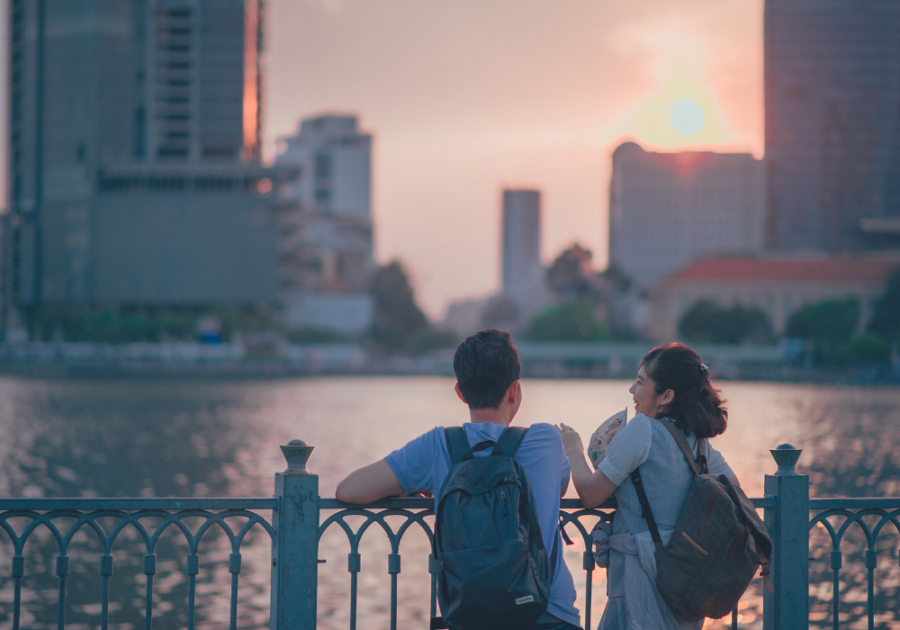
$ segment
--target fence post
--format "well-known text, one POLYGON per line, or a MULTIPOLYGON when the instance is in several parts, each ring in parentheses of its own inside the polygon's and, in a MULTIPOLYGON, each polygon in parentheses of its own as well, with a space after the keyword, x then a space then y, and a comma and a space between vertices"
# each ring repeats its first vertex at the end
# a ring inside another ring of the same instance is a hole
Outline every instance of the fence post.
POLYGON ((764 630, 786 630, 809 629, 808 603, 809 517, 809 477, 797 472, 795 465, 802 451, 789 444, 783 444, 770 451, 778 466, 775 475, 765 475, 765 496, 775 498, 775 508, 765 510, 765 523, 774 542, 773 556, 770 560, 774 592, 770 593, 764 588, 764 630))
POLYGON ((275 476, 275 496, 280 498, 280 507, 273 516, 273 526, 277 534, 277 540, 273 541, 272 560, 270 630, 314 630, 316 626, 319 506, 318 477, 306 471, 306 464, 314 448, 299 440, 293 440, 286 446, 280 446, 289 468, 275 476))

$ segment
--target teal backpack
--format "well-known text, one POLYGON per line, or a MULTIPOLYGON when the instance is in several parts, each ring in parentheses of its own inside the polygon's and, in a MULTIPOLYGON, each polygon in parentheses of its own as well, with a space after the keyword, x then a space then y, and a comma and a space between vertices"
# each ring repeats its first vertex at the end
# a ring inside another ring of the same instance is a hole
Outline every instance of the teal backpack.
POLYGON ((554 538, 553 552, 548 556, 541 535, 531 485, 524 468, 513 458, 528 429, 507 426, 496 442, 484 441, 470 449, 464 430, 457 427, 445 429, 452 466, 442 486, 436 513, 433 549, 438 568, 438 596, 442 617, 432 618, 431 629, 468 630, 516 630, 533 624, 547 609, 550 587, 556 562, 558 536, 554 538), (474 458, 473 452, 491 448, 491 456, 474 458))

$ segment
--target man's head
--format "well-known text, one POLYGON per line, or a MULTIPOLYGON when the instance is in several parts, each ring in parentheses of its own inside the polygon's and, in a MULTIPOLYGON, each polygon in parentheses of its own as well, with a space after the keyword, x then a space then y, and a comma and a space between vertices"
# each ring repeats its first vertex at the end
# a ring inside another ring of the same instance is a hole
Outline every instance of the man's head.
POLYGON ((520 379, 521 367, 516 349, 508 333, 489 328, 465 339, 458 347, 455 353, 453 365, 460 393, 471 409, 498 408, 511 385, 520 379))

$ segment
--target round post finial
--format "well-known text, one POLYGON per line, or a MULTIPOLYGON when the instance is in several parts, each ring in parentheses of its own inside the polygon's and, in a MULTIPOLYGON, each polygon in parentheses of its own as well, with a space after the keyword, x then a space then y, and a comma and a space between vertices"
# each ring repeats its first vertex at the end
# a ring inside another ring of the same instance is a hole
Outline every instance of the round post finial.
POLYGON ((290 441, 287 445, 281 445, 280 447, 289 467, 284 472, 284 474, 311 474, 306 470, 306 465, 315 447, 308 445, 302 440, 295 439, 290 441))
POLYGON ((769 449, 778 466, 775 476, 794 476, 799 474, 796 470, 795 466, 803 449, 797 448, 790 444, 785 443, 780 445, 774 449, 769 449))

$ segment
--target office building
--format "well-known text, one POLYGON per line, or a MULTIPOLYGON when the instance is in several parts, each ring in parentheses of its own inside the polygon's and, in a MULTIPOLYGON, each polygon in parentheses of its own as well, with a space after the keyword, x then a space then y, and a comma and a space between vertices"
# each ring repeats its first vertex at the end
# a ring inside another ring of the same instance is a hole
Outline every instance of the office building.
POLYGON ((538 190, 516 189, 503 190, 502 247, 502 293, 523 311, 524 315, 532 314, 542 309, 548 300, 541 255, 541 194, 538 190))
POLYGON ((749 154, 722 154, 707 152, 658 153, 645 151, 635 143, 627 142, 618 147, 613 154, 613 170, 610 188, 609 221, 609 263, 628 278, 634 291, 643 292, 658 280, 701 256, 758 252, 762 247, 764 208, 763 166, 749 154))
POLYGON ((766 0, 764 22, 765 54, 765 153, 767 192, 766 246, 772 249, 842 251, 900 246, 900 104, 900 3, 893 1, 800 0, 766 0))
POLYGON ((326 329, 349 335, 365 332, 371 325, 374 310, 369 284, 375 265, 374 258, 371 201, 371 154, 372 136, 359 130, 357 117, 351 115, 325 114, 302 119, 297 134, 279 139, 283 148, 276 160, 276 166, 300 169, 304 176, 284 186, 281 198, 296 205, 290 221, 290 229, 282 240, 282 258, 291 262, 285 265, 286 274, 283 279, 281 300, 285 307, 286 325, 292 328, 326 329))
POLYGON ((17 310, 27 311, 47 305, 114 306, 275 303, 278 285, 277 230, 267 215, 278 186, 296 176, 296 171, 260 167, 261 110, 260 105, 261 0, 123 0, 90 3, 59 0, 9 0, 10 38, 9 226, 4 251, 7 296, 17 310))

